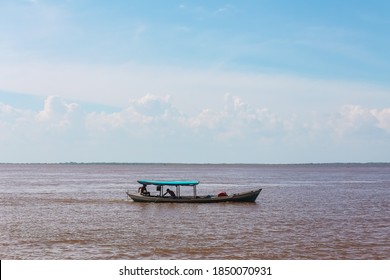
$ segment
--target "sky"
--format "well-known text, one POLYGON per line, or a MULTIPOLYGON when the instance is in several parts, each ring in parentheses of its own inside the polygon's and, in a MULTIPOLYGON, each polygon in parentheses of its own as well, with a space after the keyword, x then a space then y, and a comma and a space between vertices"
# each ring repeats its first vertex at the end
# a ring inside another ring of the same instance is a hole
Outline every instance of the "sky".
POLYGON ((199 163, 312 163, 335 162, 390 162, 390 153, 390 1, 303 1, 252 0, 234 1, 156 1, 144 0, 124 1, 78 0, 0 0, 0 162, 24 163, 39 162, 134 162, 199 163))

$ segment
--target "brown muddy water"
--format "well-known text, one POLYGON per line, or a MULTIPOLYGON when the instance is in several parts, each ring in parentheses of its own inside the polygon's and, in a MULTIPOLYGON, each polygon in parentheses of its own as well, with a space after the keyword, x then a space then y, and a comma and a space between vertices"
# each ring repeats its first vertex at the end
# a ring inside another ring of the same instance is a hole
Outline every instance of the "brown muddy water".
POLYGON ((234 259, 390 259, 390 164, 325 164, 303 165, 240 165, 176 164, 0 164, 0 259, 234 259), (255 203, 187 204, 169 204, 137 203, 127 200, 125 191, 130 189, 136 192, 138 179, 173 180, 199 180, 198 194, 216 194, 221 191, 232 193, 259 188, 264 188, 255 203))

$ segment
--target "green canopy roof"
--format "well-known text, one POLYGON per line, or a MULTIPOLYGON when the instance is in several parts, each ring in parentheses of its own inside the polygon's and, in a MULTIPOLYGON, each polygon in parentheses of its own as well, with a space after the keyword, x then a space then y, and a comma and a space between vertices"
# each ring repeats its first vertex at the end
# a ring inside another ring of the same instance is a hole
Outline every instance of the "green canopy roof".
POLYGON ((155 185, 162 186, 166 185, 173 186, 194 186, 200 183, 198 182, 200 181, 163 181, 145 180, 138 180, 138 183, 148 185, 155 185))

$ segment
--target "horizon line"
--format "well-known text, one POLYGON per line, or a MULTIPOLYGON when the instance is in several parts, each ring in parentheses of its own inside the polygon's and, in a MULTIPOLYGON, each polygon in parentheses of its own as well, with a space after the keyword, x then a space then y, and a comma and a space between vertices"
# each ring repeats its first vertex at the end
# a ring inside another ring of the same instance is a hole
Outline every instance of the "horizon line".
POLYGON ((26 165, 32 164, 41 165, 105 165, 103 164, 112 165, 359 165, 382 164, 390 164, 390 162, 336 162, 319 162, 285 163, 253 163, 235 162, 237 163, 229 162, 212 163, 188 162, 131 162, 101 161, 81 162, 77 162, 72 161, 68 162, 0 162, 0 165, 4 165, 8 164, 11 165, 15 164, 26 165))

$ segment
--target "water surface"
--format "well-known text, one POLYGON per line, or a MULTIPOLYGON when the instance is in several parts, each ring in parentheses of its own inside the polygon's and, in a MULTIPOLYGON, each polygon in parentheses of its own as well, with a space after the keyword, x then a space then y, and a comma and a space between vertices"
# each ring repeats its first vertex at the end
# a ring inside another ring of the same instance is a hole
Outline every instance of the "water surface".
POLYGON ((0 259, 390 259, 390 164, 268 165, 201 165, 155 164, 0 164, 0 259), (127 200, 125 191, 129 189, 137 191, 137 179, 173 180, 201 180, 197 194, 216 194, 222 190, 231 193, 263 187, 262 191, 255 203, 189 204, 142 204, 127 200))

